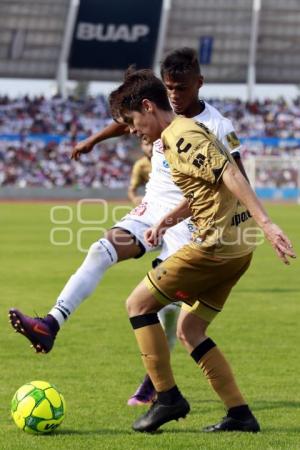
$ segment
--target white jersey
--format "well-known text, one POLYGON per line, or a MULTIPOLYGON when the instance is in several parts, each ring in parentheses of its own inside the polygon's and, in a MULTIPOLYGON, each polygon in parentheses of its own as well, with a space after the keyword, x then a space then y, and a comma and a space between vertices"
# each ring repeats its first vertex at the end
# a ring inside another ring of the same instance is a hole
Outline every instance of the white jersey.
MULTIPOLYGON (((152 168, 148 182, 146 185, 146 193, 143 202, 155 203, 159 203, 171 209, 179 203, 183 199, 183 195, 181 191, 175 184, 172 179, 168 163, 164 157, 162 142, 160 139, 153 143, 153 153, 151 161, 152 168)), ((195 120, 203 123, 209 130, 213 132, 222 143, 233 153, 239 152, 240 144, 235 134, 233 126, 230 120, 221 115, 219 111, 204 101, 205 108, 200 114, 194 117, 195 120)))

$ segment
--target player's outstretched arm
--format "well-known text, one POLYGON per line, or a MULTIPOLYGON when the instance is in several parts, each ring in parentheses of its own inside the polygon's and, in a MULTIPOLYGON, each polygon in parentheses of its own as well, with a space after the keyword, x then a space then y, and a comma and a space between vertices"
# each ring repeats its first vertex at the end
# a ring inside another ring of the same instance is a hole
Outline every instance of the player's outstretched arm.
POLYGON ((183 199, 177 206, 162 218, 158 224, 152 227, 145 231, 144 236, 149 245, 153 246, 157 246, 160 242, 167 229, 173 226, 187 218, 191 216, 191 211, 187 200, 183 199))
POLYGON ((129 132, 127 125, 115 122, 113 122, 107 126, 100 131, 96 133, 84 140, 83 140, 76 144, 72 151, 71 158, 75 160, 79 160, 81 154, 85 154, 91 152, 95 145, 107 139, 121 136, 129 132))
POLYGON ((292 245, 289 239, 277 225, 273 223, 259 200, 249 184, 239 170, 232 164, 228 163, 223 173, 222 178, 224 183, 227 187, 247 208, 257 223, 263 230, 266 237, 268 239, 275 250, 278 256, 285 264, 289 264, 288 257, 295 258, 296 256, 293 250, 292 245))
POLYGON ((137 189, 135 189, 130 186, 129 185, 128 192, 128 198, 134 206, 138 206, 142 201, 143 197, 139 195, 138 196, 137 189))

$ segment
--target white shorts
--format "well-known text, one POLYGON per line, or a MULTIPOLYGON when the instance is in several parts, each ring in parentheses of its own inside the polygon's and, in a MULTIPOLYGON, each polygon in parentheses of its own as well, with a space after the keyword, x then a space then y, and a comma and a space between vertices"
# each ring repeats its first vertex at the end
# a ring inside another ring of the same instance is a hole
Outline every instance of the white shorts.
POLYGON ((164 235, 160 246, 152 247, 144 240, 144 233, 148 228, 157 224, 161 218, 164 216, 171 210, 164 205, 160 205, 156 203, 143 202, 113 226, 113 228, 120 228, 126 230, 136 237, 140 244, 143 251, 138 257, 142 256, 144 253, 160 249, 162 250, 158 257, 159 259, 164 260, 175 252, 184 245, 190 242, 194 226, 190 219, 187 219, 168 229, 164 235))

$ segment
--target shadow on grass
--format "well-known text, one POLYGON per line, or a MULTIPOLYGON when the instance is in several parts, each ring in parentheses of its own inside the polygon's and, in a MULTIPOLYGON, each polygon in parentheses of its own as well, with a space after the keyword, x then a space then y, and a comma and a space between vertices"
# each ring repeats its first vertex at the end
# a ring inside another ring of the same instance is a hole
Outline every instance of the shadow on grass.
POLYGON ((98 435, 109 436, 117 436, 132 435, 134 432, 129 429, 124 430, 104 429, 100 429, 100 426, 99 429, 90 430, 86 430, 82 429, 81 430, 73 429, 66 429, 59 430, 53 433, 42 435, 46 437, 53 435, 57 436, 62 435, 73 435, 94 436, 98 435))
POLYGON ((234 291, 237 293, 239 292, 244 293, 249 293, 247 292, 254 293, 298 293, 299 291, 299 289, 293 288, 263 288, 259 289, 255 288, 238 288, 234 291))
MULTIPOLYGON (((160 436, 163 434, 174 434, 178 435, 195 434, 199 435, 199 433, 204 436, 215 436, 219 433, 206 433, 201 430, 204 425, 199 424, 199 428, 198 426, 192 428, 188 427, 179 429, 160 429, 154 432, 145 434, 136 432, 129 430, 112 430, 108 429, 90 430, 77 430, 67 429, 59 431, 56 433, 51 433, 58 437, 59 435, 64 436, 104 436, 108 437, 137 436, 147 436, 151 437, 160 436)), ((295 426, 293 427, 288 426, 284 427, 272 426, 266 426, 265 423, 262 427, 261 433, 256 434, 250 433, 244 433, 247 435, 255 436, 259 436, 266 433, 300 433, 300 427, 295 426)), ((237 434, 241 435, 241 432, 233 432, 234 435, 237 434)), ((39 436, 39 438, 42 437, 51 436, 51 434, 47 435, 39 436)), ((228 435, 232 436, 232 433, 229 433, 228 435)), ((227 435, 227 432, 223 435, 227 435)))
POLYGON ((296 401, 278 400, 272 401, 274 400, 268 400, 264 401, 258 401, 254 402, 254 407, 255 411, 268 410, 279 409, 283 408, 288 409, 299 409, 300 407, 300 401, 296 401))
MULTIPOLYGON (((112 437, 117 436, 134 435, 141 436, 141 433, 137 433, 130 429, 131 428, 118 430, 105 428, 101 429, 99 426, 99 429, 89 430, 64 429, 48 434, 43 435, 43 437, 64 435, 73 436, 110 436, 112 437)), ((269 400, 271 401, 254 401, 252 405, 255 412, 266 410, 283 409, 300 409, 300 402, 296 401, 274 400, 276 401, 269 400)), ((198 434, 202 432, 200 423, 198 427, 194 428, 174 429, 160 429, 155 432, 146 434, 148 436, 155 436, 163 434, 161 433, 174 434, 198 434)), ((293 432, 298 433, 300 432, 300 427, 277 427, 267 426, 263 425, 262 433, 268 433, 272 432, 279 433, 293 432)), ((199 413, 201 407, 201 412, 205 413, 206 411, 202 409, 205 404, 211 404, 216 405, 216 409, 220 409, 220 401, 216 400, 200 400, 196 401, 193 401, 193 407, 191 414, 194 412, 199 413)), ((222 417, 216 417, 216 421, 221 418, 222 417)))
MULTIPOLYGON (((276 434, 281 433, 296 433, 299 437, 300 431, 300 426, 288 427, 289 426, 283 427, 273 426, 267 426, 263 425, 262 432, 265 433, 272 433, 276 434)), ((297 448, 295 447, 294 447, 295 449, 297 448)))
MULTIPOLYGON (((255 400, 251 403, 251 408, 256 411, 268 410, 281 409, 281 408, 288 409, 300 409, 300 401, 276 400, 257 400, 253 399, 255 400)), ((210 412, 216 409, 220 411, 220 406, 221 404, 219 400, 193 400, 191 403, 191 413, 196 412, 200 412, 200 407, 202 413, 210 412), (209 407, 209 405, 216 405, 216 408, 209 407), (207 406, 205 409, 205 404, 207 406), (199 408, 199 411, 196 409, 199 408)))
POLYGON ((88 436, 97 435, 102 436, 100 435, 107 436, 121 436, 128 435, 135 436, 133 435, 140 436, 158 436, 164 433, 172 433, 185 434, 187 433, 198 434, 201 429, 193 428, 186 428, 178 430, 171 429, 173 430, 160 429, 154 432, 143 434, 129 429, 127 430, 113 430, 109 429, 89 430, 77 430, 65 429, 51 434, 59 435, 83 435, 88 436))

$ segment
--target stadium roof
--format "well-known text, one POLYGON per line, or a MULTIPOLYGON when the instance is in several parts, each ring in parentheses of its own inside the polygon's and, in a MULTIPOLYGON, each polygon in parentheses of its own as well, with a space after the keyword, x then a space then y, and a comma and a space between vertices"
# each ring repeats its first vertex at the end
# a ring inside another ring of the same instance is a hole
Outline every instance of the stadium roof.
MULTIPOLYGON (((173 0, 170 15, 165 47, 165 52, 180 46, 191 46, 199 49, 201 37, 212 37, 211 60, 209 64, 202 64, 203 73, 209 82, 238 82, 243 83, 247 80, 251 35, 253 27, 252 0, 173 0)), ((261 0, 261 7, 258 17, 256 56, 256 83, 299 83, 300 65, 300 0, 261 0)))
POLYGON ((69 4, 69 0, 0 0, 0 77, 29 78, 56 78, 57 66, 62 44, 65 24, 68 12, 69 4))
MULTIPOLYGON (((162 54, 177 47, 190 46, 206 50, 202 64, 202 70, 208 82, 246 82, 249 75, 249 54, 254 51, 252 61, 256 70, 256 83, 299 83, 300 63, 299 53, 300 45, 300 0, 253 0, 261 5, 257 18, 257 34, 253 32, 255 23, 252 8, 253 4, 252 0, 172 0, 168 20, 162 54)), ((0 77, 33 78, 55 78, 62 52, 66 26, 71 0, 0 0, 0 77)), ((122 72, 106 70, 72 69, 69 74, 71 79, 84 80, 119 80, 122 72)))

